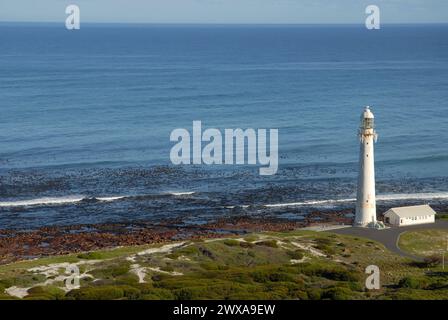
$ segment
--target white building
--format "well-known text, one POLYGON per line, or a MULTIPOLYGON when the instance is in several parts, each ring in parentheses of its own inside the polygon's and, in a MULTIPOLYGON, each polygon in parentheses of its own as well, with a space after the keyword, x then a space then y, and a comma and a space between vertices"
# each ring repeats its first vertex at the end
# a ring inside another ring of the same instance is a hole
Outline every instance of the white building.
POLYGON ((422 224, 433 223, 435 222, 435 218, 436 212, 428 205, 420 205, 418 206, 413 206, 393 208, 390 209, 384 213, 384 222, 391 225, 396 226, 402 226, 422 224))
POLYGON ((376 216, 375 176, 374 161, 374 143, 377 139, 377 134, 374 125, 374 116, 369 107, 367 106, 361 116, 361 122, 359 130, 360 147, 359 164, 356 211, 354 225, 364 227, 378 228, 383 227, 381 223, 377 223, 376 216))

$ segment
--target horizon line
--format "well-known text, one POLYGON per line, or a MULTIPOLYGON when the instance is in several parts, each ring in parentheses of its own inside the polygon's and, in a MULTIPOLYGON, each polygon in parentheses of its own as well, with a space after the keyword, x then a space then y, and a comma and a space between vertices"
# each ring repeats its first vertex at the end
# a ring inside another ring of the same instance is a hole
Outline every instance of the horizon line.
MULTIPOLYGON (((311 22, 307 23, 293 22, 287 22, 283 23, 277 22, 115 22, 93 21, 86 21, 81 24, 96 25, 231 25, 237 25, 258 26, 262 25, 295 26, 333 25, 359 26, 364 26, 364 22, 311 22)), ((60 21, 4 21, 0 20, 0 24, 64 24, 66 20, 60 21)), ((447 22, 391 22, 381 23, 381 25, 439 25, 448 24, 448 20, 447 22)))

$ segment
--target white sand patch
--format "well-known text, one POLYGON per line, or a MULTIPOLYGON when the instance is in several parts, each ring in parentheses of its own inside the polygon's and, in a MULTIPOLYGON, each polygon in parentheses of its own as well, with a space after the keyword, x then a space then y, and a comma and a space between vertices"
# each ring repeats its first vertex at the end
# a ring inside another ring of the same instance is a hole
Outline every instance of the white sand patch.
POLYGON ((320 251, 314 248, 310 245, 306 245, 295 242, 291 242, 291 244, 299 248, 307 251, 311 253, 312 255, 320 257, 326 257, 326 255, 320 251))
POLYGON ((289 243, 284 242, 280 240, 275 240, 277 241, 277 245, 284 249, 290 249, 290 248, 289 245, 288 247, 289 243))
POLYGON ((301 259, 291 259, 290 262, 292 264, 298 264, 306 262, 306 261, 310 259, 308 257, 304 257, 301 259))
POLYGON ((241 238, 212 238, 214 239, 210 239, 204 240, 204 243, 209 243, 218 241, 233 240, 241 242, 248 242, 245 239, 241 238))
POLYGON ((189 257, 182 255, 178 257, 178 260, 183 261, 191 261, 191 259, 189 257))
POLYGON ((136 262, 137 256, 141 256, 159 253, 169 253, 175 248, 183 246, 186 243, 184 242, 169 244, 159 247, 154 248, 150 248, 133 255, 127 257, 126 260, 134 263, 131 267, 130 272, 136 274, 139 279, 139 283, 145 283, 145 278, 147 274, 146 271, 148 269, 159 272, 174 275, 183 275, 180 273, 172 272, 167 272, 163 271, 158 268, 150 268, 142 267, 138 264, 135 263, 136 262))
MULTIPOLYGON (((35 287, 52 285, 57 282, 65 282, 68 278, 72 279, 72 275, 58 275, 56 278, 48 279, 31 287, 19 287, 15 286, 5 289, 5 293, 11 296, 17 297, 21 299, 29 295, 28 290, 35 287)), ((62 290, 66 293, 73 289, 79 288, 79 286, 75 286, 69 287, 65 286, 59 287, 61 286, 57 287, 62 290)), ((90 278, 95 279, 91 274, 84 273, 79 276, 79 280, 86 278, 90 278)))
POLYGON ((339 259, 333 259, 334 262, 345 264, 345 262, 339 259))
POLYGON ((17 297, 19 298, 23 298, 28 295, 28 292, 27 292, 31 287, 26 288, 22 288, 14 286, 6 289, 5 288, 5 293, 11 296, 17 297))
POLYGON ((166 245, 159 247, 154 248, 150 248, 141 252, 137 253, 138 256, 147 255, 157 253, 168 253, 172 251, 173 249, 184 245, 185 243, 186 242, 181 242, 179 243, 175 243, 166 245))
POLYGON ((41 266, 28 269, 27 271, 35 273, 39 273, 45 275, 47 278, 51 276, 58 275, 59 275, 60 268, 61 269, 66 269, 70 266, 74 266, 87 265, 92 265, 106 260, 82 260, 80 261, 75 263, 71 263, 67 262, 50 264, 45 266, 41 266))
POLYGON ((162 270, 158 267, 152 268, 153 267, 148 267, 149 270, 156 272, 167 274, 174 276, 180 276, 184 274, 179 272, 174 271, 170 272, 171 271, 166 271, 162 270))
MULTIPOLYGON (((68 278, 72 278, 74 274, 60 274, 61 268, 65 272, 68 267, 74 266, 87 265, 92 265, 105 260, 81 260, 81 261, 74 263, 65 262, 61 263, 57 263, 41 266, 31 268, 26 270, 35 273, 44 275, 47 279, 43 282, 33 285, 32 287, 22 288, 14 286, 6 289, 4 293, 20 298, 25 298, 28 294, 28 290, 34 287, 41 286, 45 286, 52 285, 58 282, 65 282, 68 278)), ((90 278, 94 279, 93 275, 88 274, 87 271, 79 275, 79 280, 86 278, 90 278)), ((67 292, 77 287, 68 288, 66 285, 62 287, 57 287, 67 292)))
POLYGON ((131 267, 130 272, 135 274, 137 275, 139 279, 139 283, 146 283, 146 281, 144 280, 146 276, 146 268, 144 267, 142 267, 138 264, 132 264, 131 267))

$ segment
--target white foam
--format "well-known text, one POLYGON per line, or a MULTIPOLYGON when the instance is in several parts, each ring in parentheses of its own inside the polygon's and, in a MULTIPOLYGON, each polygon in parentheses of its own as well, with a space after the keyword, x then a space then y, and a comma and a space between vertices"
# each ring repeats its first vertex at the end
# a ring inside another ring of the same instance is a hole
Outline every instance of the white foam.
POLYGON ((102 201, 108 202, 113 201, 119 200, 127 197, 125 196, 112 196, 108 197, 96 197, 97 200, 102 201))
MULTIPOLYGON (((80 202, 84 200, 89 198, 84 196, 78 195, 73 196, 55 197, 46 197, 26 200, 8 201, 0 202, 0 207, 23 207, 28 206, 49 205, 59 205, 75 203, 80 202)), ((109 202, 125 198, 125 196, 112 196, 108 197, 95 197, 90 199, 96 199, 99 201, 109 202)))
POLYGON ((269 204, 263 206, 267 207, 278 207, 297 206, 316 205, 327 204, 345 202, 353 202, 357 199, 331 199, 329 200, 315 200, 299 202, 285 203, 273 204, 269 204))
POLYGON ((446 192, 439 192, 437 193, 423 193, 401 194, 390 194, 378 195, 377 197, 377 201, 400 200, 419 200, 444 199, 448 199, 448 193, 446 192))
POLYGON ((170 192, 170 194, 175 196, 190 195, 196 193, 194 192, 170 192))
POLYGON ((25 200, 12 201, 0 202, 0 207, 16 207, 24 206, 47 205, 54 205, 63 204, 81 202, 85 198, 82 196, 66 196, 64 197, 50 197, 40 198, 25 200))
MULTIPOLYGON (((376 196, 376 200, 380 202, 383 201, 406 200, 427 200, 444 199, 448 199, 448 193, 413 193, 411 194, 385 194, 376 196)), ((346 199, 338 199, 318 200, 314 200, 299 202, 283 203, 275 204, 271 204, 263 205, 266 207, 285 207, 296 206, 319 205, 325 205, 339 203, 348 203, 357 201, 355 198, 348 198, 346 199)))

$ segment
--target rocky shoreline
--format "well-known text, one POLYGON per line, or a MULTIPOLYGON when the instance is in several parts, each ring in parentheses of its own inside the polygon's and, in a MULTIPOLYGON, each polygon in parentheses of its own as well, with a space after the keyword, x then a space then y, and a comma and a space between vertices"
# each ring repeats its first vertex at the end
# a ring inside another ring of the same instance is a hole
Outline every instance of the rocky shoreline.
MULTIPOLYGON (((0 230, 0 265, 17 261, 59 255, 112 248, 122 246, 129 246, 159 243, 176 240, 187 240, 209 238, 216 238, 226 236, 265 231, 273 231, 277 232, 288 231, 307 227, 352 224, 353 220, 353 209, 341 209, 313 211, 303 216, 303 220, 282 219, 271 216, 263 217, 249 216, 233 217, 225 217, 202 224, 188 224, 180 219, 169 219, 159 222, 143 221, 115 223, 71 225, 65 226, 49 226, 33 230, 13 229, 0 230)), ((448 207, 444 204, 431 205, 439 213, 448 212, 448 207)), ((377 206, 378 212, 384 212, 389 208, 385 206, 377 206)))
POLYGON ((97 224, 62 226, 53 226, 45 227, 34 230, 0 230, 0 265, 22 260, 58 255, 104 249, 122 246, 142 245, 182 239, 193 239, 210 238, 264 231, 287 231, 319 224, 344 224, 351 223, 351 218, 348 219, 346 210, 330 212, 312 212, 302 220, 298 221, 270 218, 241 217, 237 218, 233 217, 224 218, 201 225, 185 225, 182 221, 166 220, 157 224, 148 222, 97 224))

